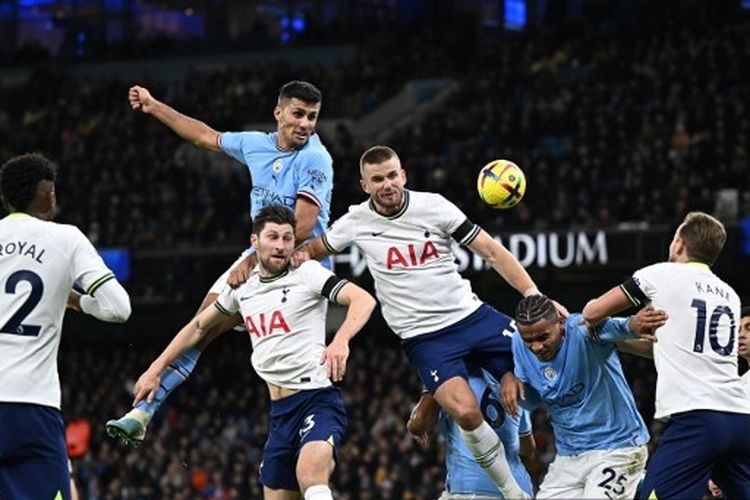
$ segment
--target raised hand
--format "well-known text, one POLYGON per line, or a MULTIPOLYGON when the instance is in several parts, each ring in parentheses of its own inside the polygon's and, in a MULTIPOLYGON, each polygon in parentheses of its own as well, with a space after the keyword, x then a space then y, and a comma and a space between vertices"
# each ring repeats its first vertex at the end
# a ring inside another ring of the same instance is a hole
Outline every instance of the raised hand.
POLYGON ((524 384, 511 372, 507 372, 501 379, 501 399, 502 405, 509 414, 515 417, 519 416, 519 398, 524 401, 526 400, 524 384))
POLYGON ((132 109, 140 111, 147 114, 151 113, 155 102, 155 100, 146 88, 137 85, 130 88, 128 94, 128 99, 132 109))
POLYGON ((160 384, 161 374, 154 371, 149 368, 139 378, 135 384, 134 389, 134 397, 133 406, 145 398, 148 403, 152 403, 160 384))
POLYGON ((321 359, 321 364, 325 364, 328 377, 334 382, 340 382, 344 377, 346 370, 346 364, 348 359, 349 353, 348 343, 334 339, 326 348, 323 353, 321 359))

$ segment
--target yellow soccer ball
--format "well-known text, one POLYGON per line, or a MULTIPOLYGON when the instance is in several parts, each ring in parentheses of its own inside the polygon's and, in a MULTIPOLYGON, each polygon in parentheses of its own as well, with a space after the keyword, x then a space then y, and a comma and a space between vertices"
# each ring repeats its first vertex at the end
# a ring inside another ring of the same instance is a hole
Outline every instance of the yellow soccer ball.
POLYGON ((508 209, 517 205, 524 195, 526 188, 526 179, 522 170, 511 161, 499 159, 488 163, 481 169, 477 181, 477 187, 480 198, 490 207, 498 209, 508 209))

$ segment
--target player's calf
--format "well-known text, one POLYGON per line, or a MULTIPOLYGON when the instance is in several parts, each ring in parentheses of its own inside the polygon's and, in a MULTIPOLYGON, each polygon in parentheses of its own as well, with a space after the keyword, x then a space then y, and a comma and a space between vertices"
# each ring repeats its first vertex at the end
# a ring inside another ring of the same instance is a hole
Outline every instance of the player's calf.
POLYGON ((505 498, 529 498, 529 493, 524 492, 520 487, 513 476, 505 456, 504 446, 495 432, 484 419, 473 391, 464 378, 457 376, 449 379, 439 386, 435 392, 434 396, 436 400, 456 421, 461 429, 462 438, 478 463, 503 494, 505 498))

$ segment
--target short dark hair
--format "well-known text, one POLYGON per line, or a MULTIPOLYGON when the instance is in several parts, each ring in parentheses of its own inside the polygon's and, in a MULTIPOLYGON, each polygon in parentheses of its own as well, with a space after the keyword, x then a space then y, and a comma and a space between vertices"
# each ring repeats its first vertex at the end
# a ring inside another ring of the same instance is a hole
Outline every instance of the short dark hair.
POLYGON ((12 158, 0 167, 0 196, 5 207, 9 211, 23 211, 27 209, 34 199, 40 182, 45 180, 54 182, 56 178, 56 167, 53 162, 40 153, 26 153, 12 158))
POLYGON ((750 316, 750 306, 746 306, 741 309, 741 317, 745 317, 750 316))
POLYGON ((377 145, 369 148, 363 153, 360 159, 360 174, 364 179, 364 172, 363 168, 365 164, 378 165, 394 157, 398 157, 397 153, 390 147, 383 145, 377 145))
POLYGON ((311 83, 303 81, 290 81, 282 86, 279 92, 278 99, 279 105, 283 101, 295 98, 309 104, 316 104, 322 101, 322 94, 320 90, 311 83))
POLYGON ((261 209, 253 220, 253 225, 252 232, 257 236, 259 235, 267 223, 284 224, 290 224, 294 230, 296 226, 296 220, 294 212, 289 208, 284 205, 277 204, 267 206, 261 209))
POLYGON ((701 212, 690 212, 686 216, 679 230, 679 236, 684 242, 689 259, 710 265, 713 265, 718 258, 726 241, 727 236, 726 231, 722 223, 711 215, 701 212))
POLYGON ((526 325, 530 325, 535 323, 542 319, 547 319, 552 322, 557 321, 559 316, 554 304, 548 297, 540 294, 526 296, 518 303, 515 313, 515 319, 518 324, 526 325))

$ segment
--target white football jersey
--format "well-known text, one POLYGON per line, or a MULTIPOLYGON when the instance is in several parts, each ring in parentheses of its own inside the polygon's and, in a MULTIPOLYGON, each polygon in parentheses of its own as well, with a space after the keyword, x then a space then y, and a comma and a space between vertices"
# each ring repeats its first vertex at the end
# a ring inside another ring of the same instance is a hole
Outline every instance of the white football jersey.
POLYGON ((336 221, 321 238, 330 252, 336 253, 353 244, 365 255, 367 264, 374 279, 376 294, 381 304, 383 316, 392 330, 403 339, 439 330, 463 319, 480 307, 481 302, 473 292, 470 283, 460 276, 451 247, 452 238, 464 245, 470 244, 480 232, 479 226, 471 223, 459 208, 439 194, 405 190, 405 203, 398 213, 388 216, 378 213, 370 200, 350 207, 348 213, 336 221))
POLYGON ((750 371, 746 371, 741 377, 741 380, 744 386, 748 396, 748 406, 750 406, 750 371))
POLYGON ((221 312, 230 316, 239 312, 244 322, 251 340, 253 350, 251 361, 255 370, 262 379, 277 386, 293 389, 310 389, 327 387, 331 385, 321 358, 326 345, 325 325, 328 300, 336 301, 338 293, 347 281, 339 278, 316 261, 308 261, 296 269, 290 268, 277 276, 269 278, 261 278, 256 268, 247 281, 236 289, 226 288, 216 300, 215 305, 221 312))
POLYGON ((654 345, 654 361, 657 372, 656 405, 655 418, 664 418, 673 414, 693 410, 710 410, 741 413, 750 413, 747 394, 738 374, 737 337, 740 318, 740 298, 730 286, 713 274, 708 266, 700 263, 660 263, 638 270, 621 288, 636 306, 650 301, 655 308, 665 310, 669 316, 667 323, 656 331, 658 341, 654 345))
POLYGON ((69 295, 75 282, 87 293, 93 295, 100 286, 114 277, 85 235, 77 227, 41 220, 22 213, 14 213, 0 220, 0 401, 39 404, 60 409, 60 387, 57 366, 57 356, 63 319, 69 295))

